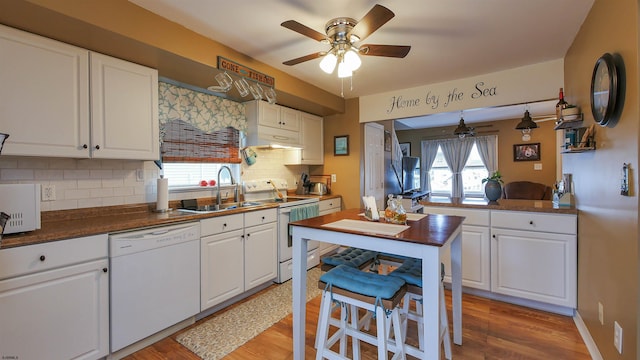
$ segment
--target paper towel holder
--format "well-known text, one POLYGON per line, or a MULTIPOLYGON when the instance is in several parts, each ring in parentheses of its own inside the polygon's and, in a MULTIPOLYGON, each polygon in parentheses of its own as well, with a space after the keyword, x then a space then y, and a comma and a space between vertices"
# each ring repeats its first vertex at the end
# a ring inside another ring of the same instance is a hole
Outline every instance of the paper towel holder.
POLYGON ((168 203, 168 184, 165 184, 166 188, 164 191, 166 191, 165 199, 163 199, 166 204, 166 208, 160 209, 158 208, 160 197, 160 187, 161 181, 163 182, 167 182, 169 181, 163 177, 165 176, 161 175, 160 174, 160 178, 157 180, 156 195, 157 193, 156 205, 156 209, 153 210, 153 212, 158 213, 164 213, 172 211, 174 209, 169 208, 168 203))

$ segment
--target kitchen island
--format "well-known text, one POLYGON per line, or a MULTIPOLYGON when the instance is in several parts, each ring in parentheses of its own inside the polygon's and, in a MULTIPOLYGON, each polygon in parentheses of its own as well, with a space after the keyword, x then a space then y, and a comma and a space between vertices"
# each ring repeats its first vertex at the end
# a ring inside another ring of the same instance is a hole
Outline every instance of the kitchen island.
MULTIPOLYGON (((441 197, 431 197, 421 200, 425 213, 464 216, 462 235, 463 241, 462 250, 463 266, 462 281, 465 292, 481 296, 566 315, 573 316, 577 303, 577 233, 578 211, 575 206, 558 206, 551 201, 537 200, 503 199, 491 203, 485 199, 452 199, 441 197)), ((447 270, 449 265, 445 254, 442 260, 447 270)), ((445 282, 451 281, 445 277, 445 282)))
POLYGON ((442 215, 425 215, 414 214, 416 220, 408 220, 407 227, 396 233, 387 228, 392 225, 383 222, 368 222, 361 215, 364 210, 358 209, 347 210, 292 223, 293 231, 293 321, 294 359, 300 360, 305 358, 305 342, 306 304, 305 300, 306 282, 307 242, 312 239, 345 246, 349 246, 421 259, 422 263, 424 331, 423 337, 425 350, 422 359, 440 359, 439 305, 440 257, 448 249, 451 266, 454 344, 462 345, 461 278, 461 238, 463 217, 442 215), (344 227, 345 222, 353 226, 344 227))

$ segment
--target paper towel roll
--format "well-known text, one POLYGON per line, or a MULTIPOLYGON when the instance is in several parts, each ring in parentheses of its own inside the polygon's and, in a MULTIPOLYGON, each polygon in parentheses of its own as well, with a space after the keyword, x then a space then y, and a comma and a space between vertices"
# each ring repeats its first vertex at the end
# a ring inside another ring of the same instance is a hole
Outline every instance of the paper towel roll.
POLYGON ((168 178, 158 178, 157 181, 157 200, 156 211, 164 211, 168 210, 168 178))

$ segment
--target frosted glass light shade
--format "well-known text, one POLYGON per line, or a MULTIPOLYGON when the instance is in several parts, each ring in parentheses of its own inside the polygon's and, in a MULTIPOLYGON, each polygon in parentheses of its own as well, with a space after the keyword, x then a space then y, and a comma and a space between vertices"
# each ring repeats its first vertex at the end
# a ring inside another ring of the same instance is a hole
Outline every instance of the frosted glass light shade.
POLYGON ((351 77, 352 75, 352 71, 347 64, 343 61, 338 64, 338 77, 340 78, 351 77))
POLYGON ((337 62, 337 58, 335 54, 331 53, 329 53, 322 59, 319 65, 322 70, 326 73, 329 74, 333 73, 334 70, 337 62))
POLYGON ((348 66, 351 71, 355 71, 359 68, 361 64, 361 60, 356 52, 352 49, 350 49, 345 53, 344 58, 344 63, 348 66))

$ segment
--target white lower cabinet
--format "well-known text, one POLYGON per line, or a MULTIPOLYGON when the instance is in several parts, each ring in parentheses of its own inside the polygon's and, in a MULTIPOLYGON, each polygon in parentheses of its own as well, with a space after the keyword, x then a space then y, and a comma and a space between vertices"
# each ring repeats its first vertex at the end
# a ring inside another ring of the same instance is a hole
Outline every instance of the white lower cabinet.
POLYGON ((98 359, 108 355, 109 333, 108 313, 109 309, 108 284, 107 234, 0 250, 0 325, 0 358, 8 359, 98 359))
MULTIPOLYGON (((324 215, 341 211, 341 198, 333 198, 331 199, 323 200, 319 202, 319 215, 324 215)), ((338 248, 339 245, 321 242, 319 244, 319 255, 321 256, 338 248)))
POLYGON ((577 305, 577 248, 576 223, 577 219, 575 215, 556 214, 552 215, 522 212, 492 211, 492 230, 491 247, 492 269, 491 291, 497 293, 573 308, 577 305))
MULTIPOLYGON (((489 210, 434 206, 425 208, 425 214, 437 214, 465 216, 462 231, 462 271, 463 285, 467 287, 568 308, 575 308, 577 295, 577 214, 567 214, 501 210, 489 210)), ((446 275, 445 280, 450 282, 450 264, 447 250, 443 257, 446 275)))
POLYGON ((209 308, 275 278, 277 274, 277 209, 268 209, 201 220, 201 312, 209 308))
MULTIPOLYGON (((464 286, 490 291, 491 287, 491 278, 489 224, 489 211, 485 210, 475 210, 441 207, 424 207, 424 213, 429 214, 438 214, 464 216, 462 232, 462 281, 464 286)), ((451 272, 449 250, 448 248, 442 256, 442 261, 445 265, 445 281, 451 282, 451 272)))

